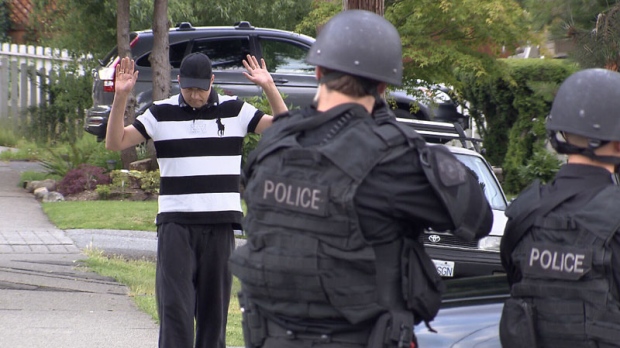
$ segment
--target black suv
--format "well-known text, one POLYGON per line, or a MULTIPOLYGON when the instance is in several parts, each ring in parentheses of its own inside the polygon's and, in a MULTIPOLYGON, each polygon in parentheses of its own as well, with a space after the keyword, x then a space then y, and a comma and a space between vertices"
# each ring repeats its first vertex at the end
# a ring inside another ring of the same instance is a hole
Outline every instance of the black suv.
MULTIPOLYGON (((169 59, 171 66, 172 94, 178 93, 179 89, 177 81, 181 61, 186 55, 195 52, 204 52, 211 58, 215 77, 214 84, 221 88, 225 94, 236 95, 242 98, 262 95, 262 89, 251 82, 241 73, 245 71, 242 62, 248 54, 265 59, 268 68, 279 90, 286 95, 286 105, 303 106, 310 104, 316 92, 317 82, 315 78, 315 67, 304 62, 307 52, 314 41, 311 37, 287 31, 253 27, 249 22, 239 22, 233 26, 225 27, 194 27, 189 23, 183 23, 169 31, 169 59)), ((115 69, 120 60, 116 47, 100 61, 101 67, 93 71, 93 106, 86 111, 85 130, 97 136, 99 141, 105 138, 106 126, 114 94, 114 83, 115 69)), ((152 70, 148 59, 153 45, 153 30, 146 30, 131 33, 130 39, 132 53, 139 75, 134 91, 137 99, 136 115, 141 113, 152 104, 152 70)), ((395 112, 399 117, 414 118, 426 120, 444 120, 464 122, 467 118, 457 111, 456 104, 449 99, 430 107, 420 103, 416 113, 410 114, 411 103, 416 103, 415 98, 400 91, 394 91, 390 96, 397 108, 395 112)))

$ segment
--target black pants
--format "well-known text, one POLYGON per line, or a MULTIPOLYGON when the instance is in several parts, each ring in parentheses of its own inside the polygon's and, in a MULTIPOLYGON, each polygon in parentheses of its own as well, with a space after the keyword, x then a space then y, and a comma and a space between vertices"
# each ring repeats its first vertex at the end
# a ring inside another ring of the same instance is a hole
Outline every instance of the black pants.
POLYGON ((156 294, 160 324, 159 341, 159 348, 189 348, 193 347, 200 348, 225 348, 225 332, 231 289, 232 277, 228 267, 228 260, 234 248, 234 233, 231 224, 205 225, 183 225, 172 223, 166 223, 158 226, 158 241, 156 283, 156 294), (194 336, 194 322, 196 331, 194 336))

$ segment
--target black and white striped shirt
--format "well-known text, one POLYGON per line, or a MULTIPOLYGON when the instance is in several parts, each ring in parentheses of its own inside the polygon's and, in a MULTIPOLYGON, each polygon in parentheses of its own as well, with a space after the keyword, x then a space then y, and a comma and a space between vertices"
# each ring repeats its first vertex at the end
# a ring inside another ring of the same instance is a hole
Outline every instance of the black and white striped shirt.
POLYGON ((207 105, 201 108, 194 108, 186 104, 180 94, 154 103, 151 107, 136 119, 134 126, 146 139, 153 139, 160 169, 160 181, 159 209, 157 217, 157 224, 172 222, 184 224, 208 224, 231 223, 240 228, 242 213, 239 189, 243 139, 248 132, 253 132, 264 113, 234 96, 219 95, 212 89, 207 105))

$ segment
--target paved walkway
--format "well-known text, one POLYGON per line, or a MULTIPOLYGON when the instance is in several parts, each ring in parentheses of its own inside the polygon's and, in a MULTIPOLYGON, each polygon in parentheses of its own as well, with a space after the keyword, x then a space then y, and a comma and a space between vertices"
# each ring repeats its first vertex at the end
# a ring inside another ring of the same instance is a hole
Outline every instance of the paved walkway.
MULTIPOLYGON (((21 172, 32 168, 32 163, 0 162, 0 348, 43 348, 128 347, 126 348, 157 347, 158 327, 151 317, 137 309, 126 287, 108 278, 99 276, 80 267, 78 262, 85 257, 80 250, 87 245, 86 239, 99 242, 104 231, 64 231, 54 227, 43 212, 38 201, 18 185, 21 172)), ((118 249, 122 249, 141 233, 117 235, 118 249)), ((152 247, 155 236, 151 233, 141 244, 152 253, 156 249, 152 247)), ((146 255, 147 250, 138 250, 146 255)))
MULTIPOLYGON (((0 348, 157 348, 158 326, 152 318, 137 308, 126 287, 110 278, 102 277, 81 267, 79 261, 85 259, 82 249, 92 247, 110 254, 121 254, 129 257, 155 259, 157 244, 156 234, 151 232, 110 230, 60 230, 51 223, 34 197, 18 185, 22 172, 40 169, 37 164, 17 161, 7 162, 0 161, 0 348)), ((241 244, 246 240, 238 239, 237 244, 241 244)), ((0 146, 0 152, 8 149, 0 146)))

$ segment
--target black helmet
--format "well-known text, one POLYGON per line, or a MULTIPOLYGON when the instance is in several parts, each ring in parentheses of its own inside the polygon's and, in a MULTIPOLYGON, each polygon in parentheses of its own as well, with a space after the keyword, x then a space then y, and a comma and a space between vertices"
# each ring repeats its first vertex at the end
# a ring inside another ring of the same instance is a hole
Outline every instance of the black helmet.
POLYGON ((395 27, 383 17, 372 12, 361 10, 347 10, 339 13, 328 21, 320 32, 305 60, 310 64, 345 73, 395 85, 400 86, 402 82, 402 50, 400 37, 395 27))
POLYGON ((579 153, 591 157, 598 157, 593 154, 593 150, 611 141, 620 141, 620 73, 604 69, 595 68, 582 70, 571 75, 561 85, 554 99, 550 115, 547 117, 546 126, 552 146, 560 153, 579 153), (558 133, 567 133, 577 135, 588 139, 589 145, 587 149, 580 148, 558 139, 558 133))

